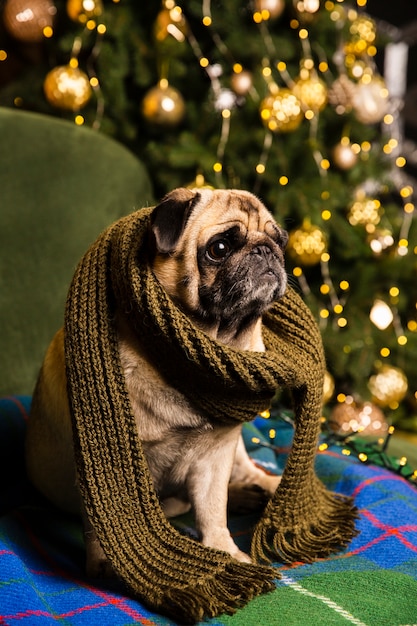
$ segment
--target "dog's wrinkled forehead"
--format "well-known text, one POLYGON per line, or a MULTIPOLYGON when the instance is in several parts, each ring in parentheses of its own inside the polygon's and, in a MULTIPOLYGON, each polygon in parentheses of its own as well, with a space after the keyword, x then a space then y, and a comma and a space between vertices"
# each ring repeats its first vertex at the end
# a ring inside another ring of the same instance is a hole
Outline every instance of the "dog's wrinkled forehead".
POLYGON ((272 215, 258 198, 249 192, 238 190, 214 190, 204 189, 198 191, 200 197, 196 203, 190 222, 191 229, 198 228, 202 224, 210 224, 211 229, 219 231, 238 223, 242 230, 247 232, 259 232, 268 234, 272 236, 276 231, 278 227, 272 215), (201 220, 203 214, 205 219, 201 220))

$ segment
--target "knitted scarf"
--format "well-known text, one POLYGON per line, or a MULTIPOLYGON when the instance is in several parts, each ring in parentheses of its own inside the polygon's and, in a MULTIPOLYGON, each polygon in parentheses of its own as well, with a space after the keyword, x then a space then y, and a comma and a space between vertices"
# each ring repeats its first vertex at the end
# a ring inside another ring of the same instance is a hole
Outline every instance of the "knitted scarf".
POLYGON ((309 561, 327 555, 348 543, 354 534, 355 509, 350 499, 327 491, 313 471, 319 429, 325 363, 319 331, 310 312, 291 287, 264 317, 265 353, 240 351, 221 345, 196 328, 171 300, 149 269, 147 245, 151 209, 142 209, 118 221, 101 235, 85 254, 76 271, 69 291, 65 319, 65 341, 66 363, 79 485, 87 513, 103 548, 115 571, 135 595, 154 610, 165 614, 182 623, 191 623, 226 612, 231 613, 257 595, 272 589, 278 572, 268 565, 255 563, 278 559, 288 562, 296 560, 309 561), (292 391, 295 416, 294 441, 279 488, 268 504, 253 533, 252 546, 253 564, 239 563, 223 552, 209 548, 179 533, 165 518, 155 491, 137 431, 119 359, 115 318, 116 304, 126 313, 148 354, 168 383, 185 394, 188 399, 212 424, 239 423, 250 420, 268 406, 277 389, 286 386, 292 391))

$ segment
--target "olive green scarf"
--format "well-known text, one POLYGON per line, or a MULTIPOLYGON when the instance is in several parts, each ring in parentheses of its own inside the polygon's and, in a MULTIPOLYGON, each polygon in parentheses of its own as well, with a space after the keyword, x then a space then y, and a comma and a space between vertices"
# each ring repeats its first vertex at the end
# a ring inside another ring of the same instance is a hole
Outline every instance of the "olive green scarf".
POLYGON ((293 446, 278 490, 267 506, 253 533, 252 560, 310 561, 327 555, 348 543, 354 534, 355 510, 350 499, 328 492, 314 473, 314 464, 319 428, 325 365, 320 334, 310 312, 292 289, 264 316, 265 353, 242 352, 221 345, 196 328, 175 305, 155 278, 147 262, 147 236, 151 209, 143 209, 115 223, 92 245, 78 266, 68 296, 65 324, 66 362, 79 482, 88 515, 101 544, 115 571, 137 597, 153 609, 184 623, 190 623, 226 612, 231 613, 257 595, 273 588, 277 572, 267 565, 239 563, 225 553, 206 547, 176 531, 164 516, 157 497, 138 436, 119 358, 114 315, 116 304, 126 313, 149 355, 169 384, 184 393, 192 404, 214 424, 248 421, 268 406, 277 389, 285 386, 292 391, 295 416, 295 432, 293 446))

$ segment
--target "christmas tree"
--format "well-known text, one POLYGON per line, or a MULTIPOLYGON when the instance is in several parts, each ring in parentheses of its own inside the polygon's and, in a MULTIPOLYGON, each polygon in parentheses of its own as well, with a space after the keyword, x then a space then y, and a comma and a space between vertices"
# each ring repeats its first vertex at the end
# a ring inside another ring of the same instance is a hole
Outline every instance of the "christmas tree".
POLYGON ((66 117, 75 123, 88 125, 121 141, 147 163, 157 197, 178 186, 243 188, 258 194, 290 233, 287 258, 290 282, 298 287, 317 318, 323 335, 329 370, 325 389, 326 413, 343 428, 383 428, 385 418, 403 428, 417 429, 417 230, 415 222, 413 178, 408 174, 401 127, 401 46, 389 49, 396 59, 383 79, 378 56, 391 45, 388 34, 367 13, 366 0, 251 0, 117 1, 83 0, 6 0, 2 7, 0 58, 0 104, 66 117))

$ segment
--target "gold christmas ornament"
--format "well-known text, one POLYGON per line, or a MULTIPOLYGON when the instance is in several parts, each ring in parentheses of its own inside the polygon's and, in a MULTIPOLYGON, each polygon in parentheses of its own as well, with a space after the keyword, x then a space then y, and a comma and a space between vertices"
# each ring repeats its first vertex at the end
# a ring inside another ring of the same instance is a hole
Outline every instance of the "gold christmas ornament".
POLYGON ((354 226, 359 225, 376 225, 380 222, 381 212, 381 204, 379 200, 370 198, 364 194, 360 193, 351 207, 348 214, 348 220, 350 224, 354 226))
POLYGON ((234 92, 238 95, 243 96, 249 92, 252 87, 253 83, 253 78, 251 72, 245 70, 241 70, 243 71, 233 73, 231 79, 231 87, 234 92))
POLYGON ((356 116, 359 121, 365 124, 371 124, 380 122, 388 110, 388 98, 389 94, 384 81, 381 77, 374 77, 366 82, 361 81, 357 84, 352 99, 352 105, 356 116))
POLYGON ((368 387, 373 397, 373 401, 380 406, 388 406, 392 408, 396 408, 406 394, 408 389, 408 381, 403 371, 399 368, 393 366, 383 365, 375 375, 371 376, 368 382, 368 387))
POLYGON ((185 113, 185 103, 183 98, 178 90, 170 86, 166 79, 162 79, 158 84, 147 92, 142 103, 142 112, 146 120, 154 124, 164 126, 175 126, 181 122, 185 113))
POLYGON ((260 109, 260 115, 265 125, 273 132, 292 132, 298 128, 303 118, 302 108, 299 100, 292 91, 286 88, 282 88, 275 93, 268 96, 261 102, 260 109))
POLYGON ((327 102, 327 88, 324 82, 317 76, 311 74, 306 78, 298 78, 295 82, 293 89, 294 94, 298 98, 305 109, 310 109, 315 112, 321 111, 325 106, 327 102))
POLYGON ((3 19, 4 25, 8 32, 15 38, 23 42, 30 43, 36 43, 43 40, 45 29, 52 29, 56 8, 51 0, 7 0, 3 12, 3 19))
POLYGON ((309 219, 305 219, 300 228, 290 232, 287 249, 292 258, 302 265, 310 266, 319 263, 322 255, 327 250, 327 242, 325 234, 318 226, 312 225, 309 219))
POLYGON ((338 143, 333 149, 333 161, 338 168, 342 170, 348 170, 352 169, 357 162, 358 157, 356 152, 354 151, 350 142, 348 138, 342 138, 341 142, 338 143))
POLYGON ((384 414, 379 407, 370 402, 358 403, 353 401, 341 403, 335 406, 331 413, 329 421, 329 427, 339 434, 355 433, 359 431, 363 435, 371 435, 380 436, 386 434, 388 430, 388 424, 384 414))
POLYGON ((271 19, 275 19, 281 16, 285 8, 285 0, 255 0, 255 11, 256 11, 262 14, 266 11, 271 19))
POLYGON ((352 23, 349 29, 350 39, 345 46, 345 50, 346 54, 361 55, 368 53, 369 47, 375 45, 376 35, 376 26, 374 21, 369 16, 365 15, 356 18, 352 23))
POLYGON ((103 12, 103 5, 101 0, 68 0, 66 7, 67 13, 71 20, 85 24, 90 19, 98 18, 103 12))
POLYGON ((158 13, 154 28, 154 36, 157 41, 162 42, 166 40, 170 36, 180 42, 185 40, 187 33, 187 24, 181 8, 176 5, 170 8, 164 8, 158 13))
POLYGON ((69 65, 59 66, 50 71, 47 75, 44 82, 44 89, 45 95, 49 103, 53 106, 64 110, 77 111, 86 105, 89 101, 92 95, 92 89, 87 75, 77 67, 74 68, 69 65))
POLYGON ((324 378, 323 391, 323 403, 325 404, 330 401, 334 393, 335 386, 334 379, 331 374, 327 371, 326 370, 324 378))
POLYGON ((376 229, 368 238, 368 242, 371 249, 373 253, 377 256, 394 245, 394 238, 391 231, 387 229, 376 229))
POLYGON ((335 109, 337 113, 342 115, 346 112, 351 110, 353 98, 356 90, 356 84, 348 78, 347 74, 341 74, 333 83, 331 87, 328 91, 328 101, 335 109))

